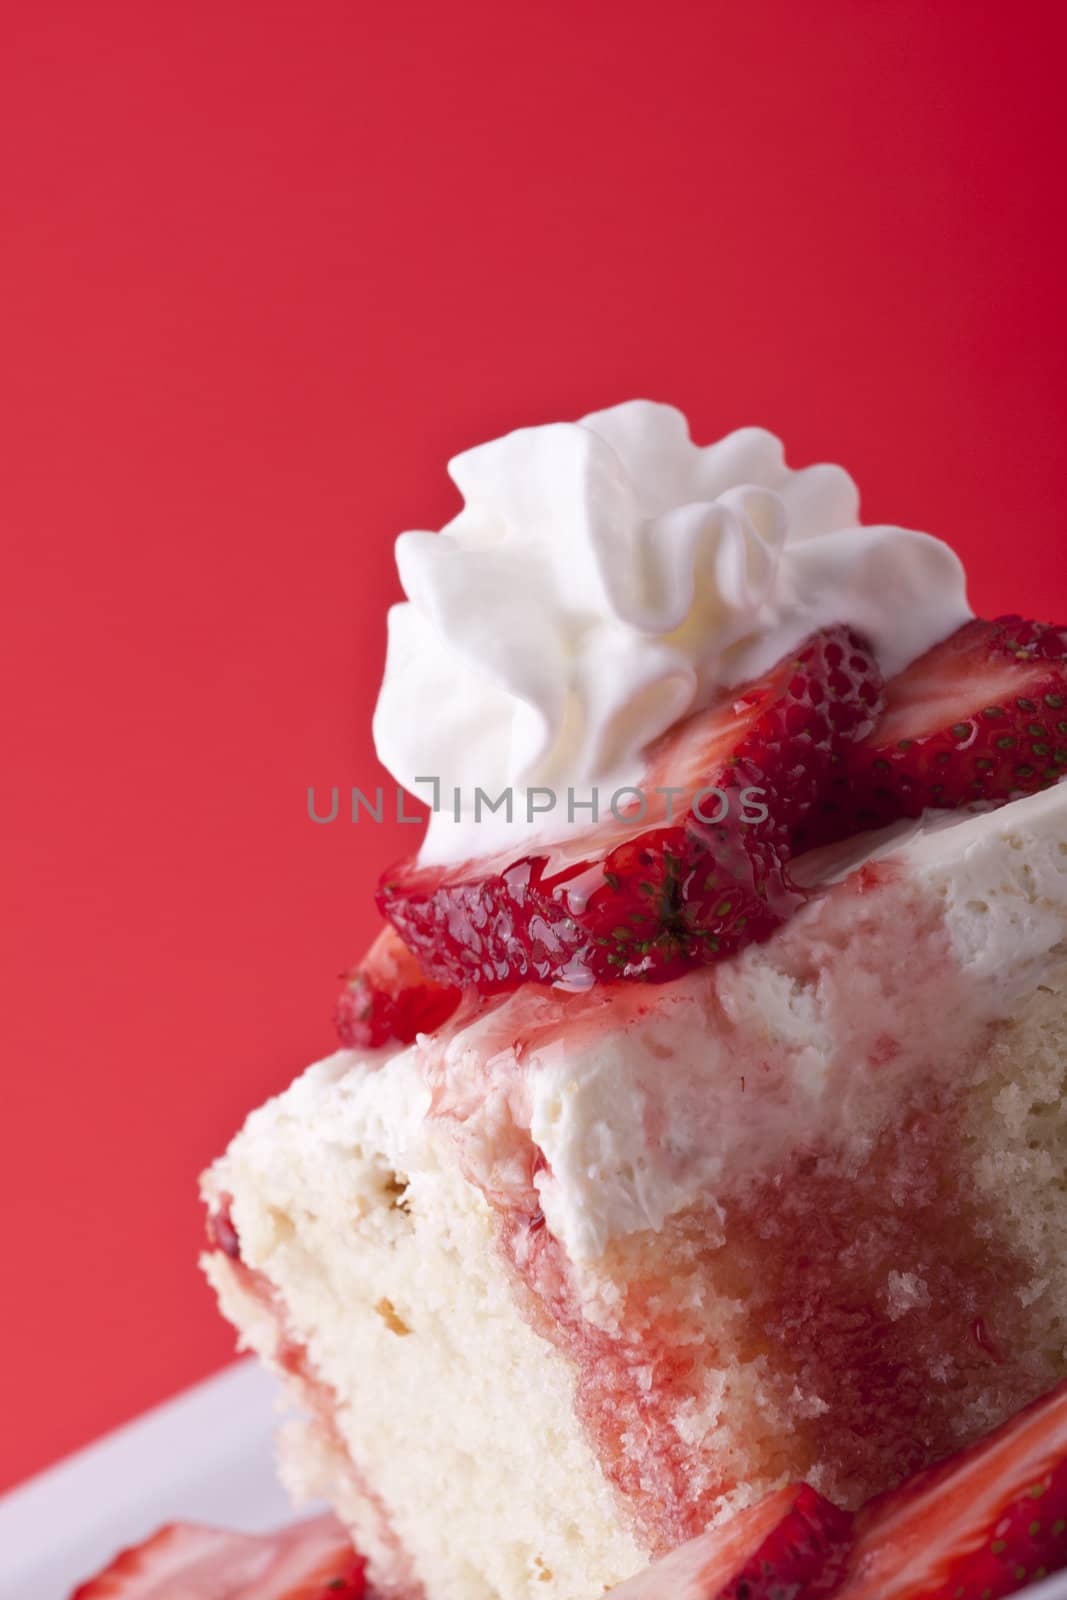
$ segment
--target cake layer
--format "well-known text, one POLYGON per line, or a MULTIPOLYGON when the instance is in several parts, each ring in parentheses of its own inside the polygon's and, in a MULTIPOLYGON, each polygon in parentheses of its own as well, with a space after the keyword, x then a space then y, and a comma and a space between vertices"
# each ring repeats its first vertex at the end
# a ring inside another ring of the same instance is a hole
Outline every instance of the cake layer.
POLYGON ((643 1565, 648 1552, 634 1541, 575 1413, 575 1374, 569 1362, 534 1332, 522 1314, 497 1247, 495 1214, 485 1197, 462 1176, 448 1130, 428 1116, 430 1097, 410 1051, 387 1062, 342 1053, 309 1069, 285 1095, 258 1111, 208 1181, 209 1204, 227 1206, 240 1239, 241 1260, 217 1250, 206 1258, 207 1272, 245 1342, 288 1377, 294 1399, 312 1421, 287 1441, 285 1473, 303 1491, 326 1494, 353 1529, 383 1595, 401 1600, 494 1600, 498 1596, 594 1594, 643 1565))
POLYGON ((577 995, 530 989, 465 1005, 442 1033, 393 1054, 340 1052, 254 1115, 205 1184, 210 1206, 233 1219, 207 1269, 244 1338, 287 1371, 316 1422, 297 1448, 296 1472, 315 1473, 369 1552, 385 1593, 441 1600, 589 1600, 660 1552, 788 1479, 802 1478, 849 1505, 990 1427, 1067 1371, 1063 1080, 1067 1015, 1067 791, 1063 787, 1004 808, 865 843, 862 859, 816 860, 809 875, 837 880, 767 944, 659 989, 620 985, 577 995))

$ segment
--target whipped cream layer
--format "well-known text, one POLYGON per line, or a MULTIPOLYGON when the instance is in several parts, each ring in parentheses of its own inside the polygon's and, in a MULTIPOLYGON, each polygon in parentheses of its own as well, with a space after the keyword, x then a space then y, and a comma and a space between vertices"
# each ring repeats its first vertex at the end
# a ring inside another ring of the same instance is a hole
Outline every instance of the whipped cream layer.
MULTIPOLYGON (((527 985, 399 1051, 340 1052, 308 1076, 309 1086, 323 1074, 343 1085, 375 1146, 404 1171, 427 1120, 450 1128, 466 1174, 495 1204, 542 1212, 573 1263, 594 1263, 614 1239, 655 1228, 696 1202, 708 1209, 743 1182, 821 1140, 846 1141, 858 1165, 915 1084, 954 1083, 990 1025, 1010 1016, 1056 962, 1067 968, 1067 783, 1053 789, 987 813, 928 813, 923 822, 846 843, 837 862, 821 851, 816 874, 828 887, 768 942, 665 986, 611 985, 577 996, 527 985)), ((306 1090, 297 1084, 285 1099, 296 1114, 306 1090)), ((335 1158, 348 1159, 343 1137, 335 1158)))
POLYGON ((551 1230, 575 1261, 594 1261, 614 1238, 652 1228, 698 1200, 704 1203, 814 1139, 851 1139, 859 1162, 884 1119, 898 1115, 902 1088, 954 1074, 986 1025, 1010 1014, 1067 935, 1067 784, 992 812, 933 814, 901 836, 867 837, 867 855, 767 942, 655 991, 638 985, 604 987, 588 996, 565 997, 527 987, 442 1038, 415 1046, 434 1089, 434 1110, 454 1123, 468 1171, 488 1193, 513 1197, 532 1184, 551 1230), (546 1165, 530 1176, 528 1147, 520 1133, 530 1136, 546 1165))
POLYGON ((640 782, 644 748, 677 721, 771 666, 818 626, 845 621, 867 636, 886 675, 895 673, 969 617, 962 566, 937 538, 891 526, 861 526, 857 486, 840 466, 786 467, 781 441, 762 429, 744 428, 705 448, 692 443, 684 416, 672 407, 636 400, 568 423, 523 429, 455 457, 449 468, 465 507, 440 533, 408 532, 397 541, 397 562, 407 601, 391 609, 386 670, 373 724, 379 756, 400 784, 421 800, 439 799, 421 854, 422 863, 448 863, 556 838, 589 823, 581 802, 597 791, 603 813, 614 790, 640 782), (477 789, 492 800, 513 793, 512 817, 476 803, 477 789))
POLYGON ((1067 963, 1067 785, 983 814, 931 814, 908 836, 874 844, 865 860, 762 946, 751 946, 735 959, 677 981, 632 1026, 606 1031, 586 1048, 562 1032, 527 1071, 529 1126, 548 1166, 537 1182, 547 1222, 575 1260, 593 1260, 613 1238, 651 1227, 816 1140, 850 1139, 860 1165, 879 1127, 900 1113, 901 1095, 917 1083, 952 1083, 990 1025, 1006 1017, 1037 986, 1057 950, 1067 963))

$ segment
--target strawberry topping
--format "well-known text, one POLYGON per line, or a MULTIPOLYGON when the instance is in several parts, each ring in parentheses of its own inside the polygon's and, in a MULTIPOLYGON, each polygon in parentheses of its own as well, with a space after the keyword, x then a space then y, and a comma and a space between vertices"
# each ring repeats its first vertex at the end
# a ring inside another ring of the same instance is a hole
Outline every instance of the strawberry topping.
POLYGON ((937 645, 886 684, 886 711, 871 734, 847 748, 824 802, 809 818, 806 842, 819 843, 921 814, 928 807, 952 809, 976 801, 999 803, 1049 786, 1067 772, 1067 629, 1006 616, 993 621, 974 620, 937 645))
POLYGON ((392 928, 386 927, 378 936, 359 965, 349 973, 335 1011, 335 1023, 340 1041, 349 1048, 376 1048, 391 1041, 410 1043, 419 1032, 432 1032, 450 1017, 460 998, 458 992, 426 977, 415 958, 392 928))
POLYGON ((325 1515, 267 1536, 244 1535, 191 1524, 168 1524, 138 1547, 122 1551, 102 1573, 77 1588, 70 1600, 267 1600, 370 1600, 363 1559, 356 1555, 344 1530, 332 1515, 325 1515))
POLYGON ((910 1480, 903 1487, 869 1503, 856 1517, 856 1541, 839 1600, 999 1600, 1067 1564, 1067 1381, 973 1447, 910 1480))
POLYGON ((977 1444, 868 1503, 854 1517, 830 1504, 804 1484, 779 1490, 719 1528, 693 1539, 611 1593, 620 1600, 895 1600, 1001 1600, 1067 1566, 1067 1380, 977 1444))
POLYGON ((805 1484, 786 1486, 752 1507, 737 1514, 729 1523, 690 1542, 611 1593, 618 1600, 775 1600, 802 1596, 809 1600, 831 1594, 842 1574, 853 1518, 830 1503, 805 1484))
POLYGON ((820 631, 762 678, 673 729, 650 748, 646 775, 629 804, 591 830, 518 859, 492 858, 445 870, 403 865, 386 875, 379 888, 378 904, 430 977, 445 985, 495 990, 529 980, 580 987, 596 979, 666 980, 767 937, 804 898, 786 871, 792 833, 819 799, 845 746, 869 732, 880 707, 880 676, 869 652, 847 628, 820 631))

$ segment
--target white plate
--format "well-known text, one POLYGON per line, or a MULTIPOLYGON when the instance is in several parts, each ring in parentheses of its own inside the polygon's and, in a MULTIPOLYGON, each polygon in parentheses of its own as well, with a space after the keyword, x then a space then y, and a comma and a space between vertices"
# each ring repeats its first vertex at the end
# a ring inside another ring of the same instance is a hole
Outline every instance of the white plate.
MULTIPOLYGON (((68 1600, 72 1588, 103 1566, 119 1548, 138 1542, 169 1519, 201 1521, 252 1532, 264 1531, 291 1519, 294 1514, 274 1475, 272 1444, 276 1384, 253 1362, 246 1359, 68 1459, 0 1499, 0 1600, 68 1600)), ((1066 1573, 1025 1591, 1025 1600, 1067 1600, 1066 1573)))
POLYGON ((294 1512, 275 1477, 272 1445, 276 1384, 256 1363, 245 1359, 155 1409, 0 1498, 0 1597, 4 1600, 67 1600, 73 1587, 100 1569, 121 1547, 138 1543, 167 1520, 194 1520, 257 1533, 293 1519, 294 1512))

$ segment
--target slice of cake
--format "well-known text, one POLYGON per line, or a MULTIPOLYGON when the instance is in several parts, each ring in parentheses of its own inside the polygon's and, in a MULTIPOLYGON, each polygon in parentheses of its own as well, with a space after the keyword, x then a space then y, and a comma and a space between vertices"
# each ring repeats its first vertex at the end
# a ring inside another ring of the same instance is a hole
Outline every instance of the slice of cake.
POLYGON ((383 752, 408 788, 434 781, 437 806, 420 858, 388 873, 380 894, 388 928, 344 996, 343 1048, 255 1114, 205 1180, 212 1245, 205 1267, 243 1341, 284 1374, 302 1419, 287 1428, 283 1464, 294 1489, 326 1496, 369 1558, 371 1583, 394 1600, 589 1600, 768 1492, 798 1481, 849 1508, 992 1427, 1067 1372, 1062 1034, 1067 1016, 1067 727, 1067 642, 1038 624, 968 622, 956 559, 926 536, 859 526, 854 489, 837 468, 788 473, 775 442, 753 430, 698 451, 675 412, 638 404, 484 446, 453 467, 468 506, 442 536, 405 535, 399 559, 410 602, 396 610, 376 729, 383 752))
POLYGON ((724 1512, 794 1478, 851 1505, 990 1427, 1067 1371, 1063 1087, 1067 976, 1067 788, 930 830, 868 861, 814 901, 768 943, 667 985, 576 995, 526 988, 401 1050, 344 1051, 311 1068, 286 1094, 257 1111, 207 1181, 220 1247, 206 1261, 223 1306, 250 1346, 289 1375, 312 1424, 289 1440, 288 1472, 338 1506, 385 1593, 460 1599, 593 1596, 724 1512))

